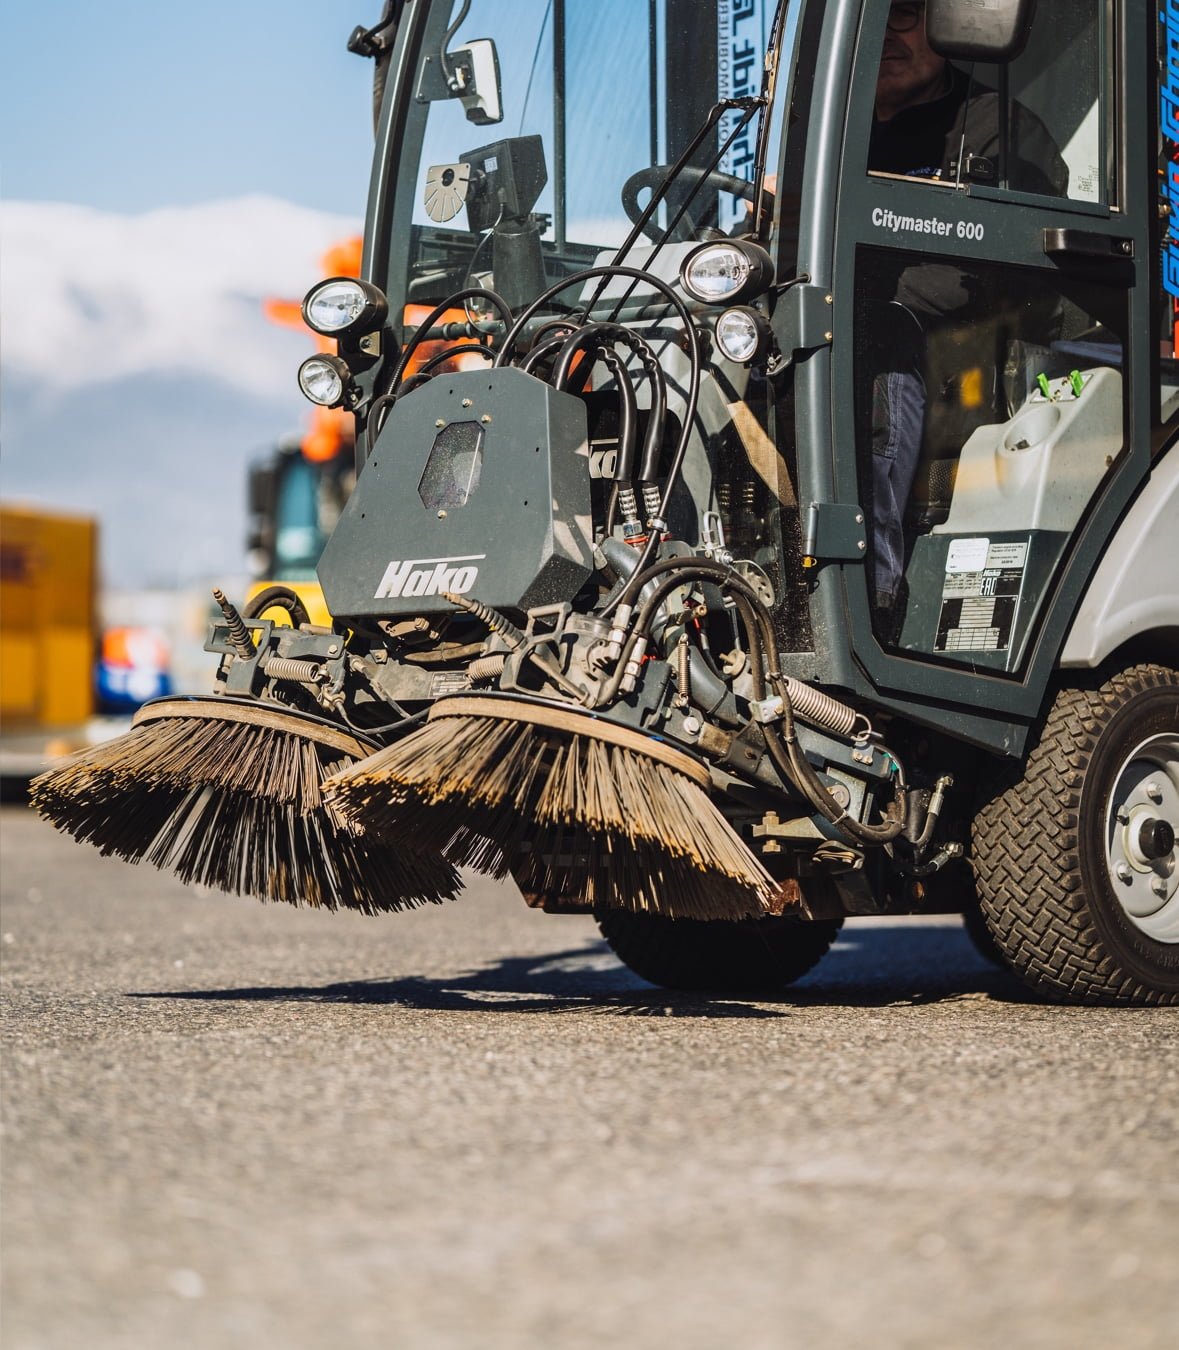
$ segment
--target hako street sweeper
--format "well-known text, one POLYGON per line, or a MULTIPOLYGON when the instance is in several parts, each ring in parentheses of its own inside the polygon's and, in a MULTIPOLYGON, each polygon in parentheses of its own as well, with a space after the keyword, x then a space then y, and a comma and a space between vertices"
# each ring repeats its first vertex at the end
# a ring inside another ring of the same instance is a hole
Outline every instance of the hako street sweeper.
POLYGON ((305 321, 335 344, 299 368, 305 394, 355 417, 358 478, 317 566, 332 624, 307 623, 294 605, 223 607, 206 645, 220 659, 210 696, 147 704, 130 734, 40 778, 38 808, 77 838, 210 885, 276 900, 383 912, 455 895, 462 866, 513 879, 534 907, 592 912, 618 957, 644 977, 675 988, 754 990, 780 988, 822 958, 845 916, 964 911, 977 937, 1045 997, 1084 1002, 1179 1004, 1179 427, 1178 260, 1171 207, 1179 197, 1179 4, 1124 0, 593 0, 390 0, 375 27, 354 32, 350 46, 377 63, 377 132, 361 276, 323 279, 305 297, 305 321))

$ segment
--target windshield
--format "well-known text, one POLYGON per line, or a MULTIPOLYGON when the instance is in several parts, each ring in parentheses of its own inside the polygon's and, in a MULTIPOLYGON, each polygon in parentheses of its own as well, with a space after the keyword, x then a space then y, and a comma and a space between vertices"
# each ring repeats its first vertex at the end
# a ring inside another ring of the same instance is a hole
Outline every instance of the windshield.
MULTIPOLYGON (((389 286, 395 291, 399 274, 408 276, 407 302, 432 305, 468 285, 491 286, 516 309, 561 277, 593 264, 620 246, 663 175, 657 171, 680 157, 719 100, 758 95, 774 7, 772 0, 597 0, 591 5, 555 0, 459 0, 433 4, 415 32, 420 35, 398 146, 395 217, 389 236, 389 286)), ((672 239, 682 242, 745 230, 750 219, 757 121, 729 112, 691 157, 697 173, 684 173, 635 247, 642 250, 685 207, 672 239)))

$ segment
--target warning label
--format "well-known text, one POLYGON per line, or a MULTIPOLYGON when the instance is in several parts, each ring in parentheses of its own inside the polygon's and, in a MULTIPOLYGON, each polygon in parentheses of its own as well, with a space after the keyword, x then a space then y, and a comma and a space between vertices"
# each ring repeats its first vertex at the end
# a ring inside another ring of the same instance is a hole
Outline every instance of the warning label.
POLYGON ((940 614, 934 650, 946 652, 999 651, 1009 648, 1023 579, 1028 545, 1024 542, 991 543, 987 538, 953 540, 948 550, 940 614))

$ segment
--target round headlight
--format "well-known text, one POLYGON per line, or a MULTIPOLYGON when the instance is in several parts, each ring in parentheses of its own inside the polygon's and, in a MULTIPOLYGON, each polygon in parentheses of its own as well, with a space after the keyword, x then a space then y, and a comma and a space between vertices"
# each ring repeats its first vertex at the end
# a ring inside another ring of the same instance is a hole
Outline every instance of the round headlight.
POLYGON ((321 354, 304 359, 298 370, 298 380, 301 391, 312 402, 325 407, 335 407, 344 402, 346 392, 351 380, 351 373, 345 362, 334 356, 321 354))
POLYGON ((734 307, 723 312, 717 320, 715 331, 716 344, 721 353, 730 361, 737 364, 747 364, 762 356, 768 347, 770 334, 768 324, 758 311, 748 307, 734 307))
POLYGON ((336 277, 320 282, 309 291, 302 304, 303 317, 308 326, 321 335, 337 337, 347 334, 366 334, 382 326, 388 311, 387 300, 380 290, 369 283, 351 277, 336 277))
POLYGON ((686 291, 696 299, 707 304, 738 303, 763 293, 773 280, 773 264, 767 252, 756 244, 736 240, 711 242, 693 250, 684 261, 680 275, 681 283, 686 291))

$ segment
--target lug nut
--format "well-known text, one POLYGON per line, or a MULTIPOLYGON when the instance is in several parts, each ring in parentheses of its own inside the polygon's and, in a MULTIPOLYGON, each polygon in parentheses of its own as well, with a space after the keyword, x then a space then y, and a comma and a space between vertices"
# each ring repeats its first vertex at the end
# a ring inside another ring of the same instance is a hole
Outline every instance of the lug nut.
POLYGON ((1156 782, 1152 780, 1145 785, 1144 790, 1149 799, 1156 803, 1161 802, 1163 794, 1160 785, 1156 782))
POLYGON ((1128 884, 1132 879, 1132 872, 1128 864, 1123 861, 1116 864, 1114 871, 1118 879, 1123 882, 1128 884))

